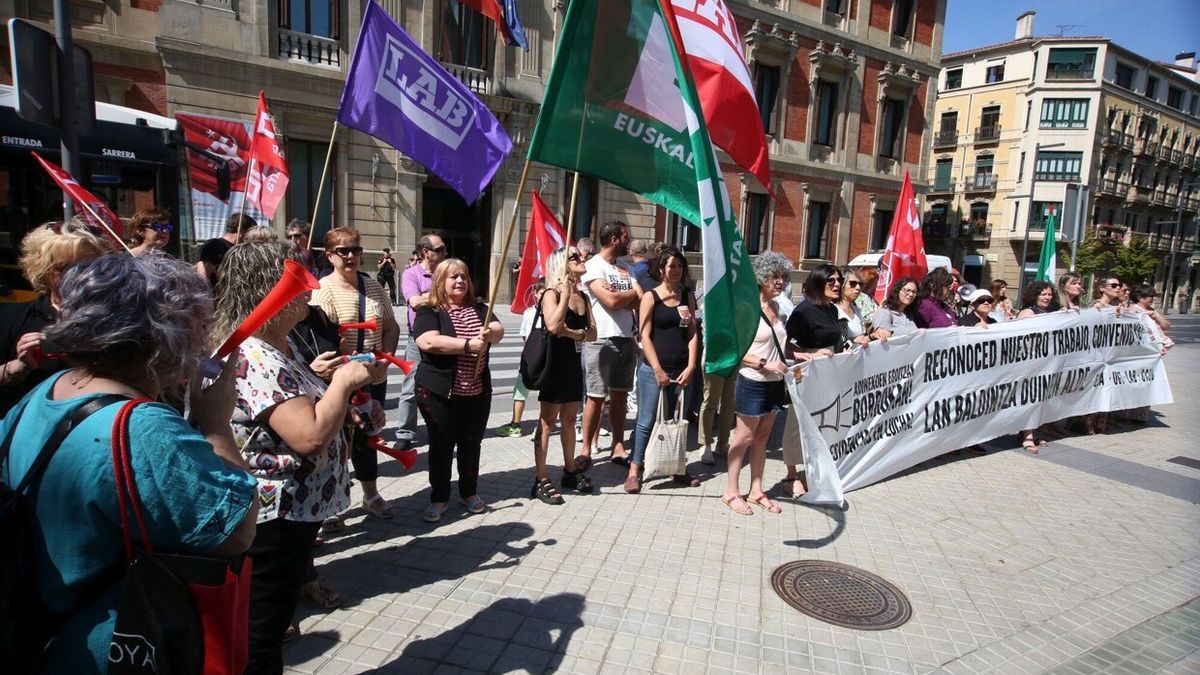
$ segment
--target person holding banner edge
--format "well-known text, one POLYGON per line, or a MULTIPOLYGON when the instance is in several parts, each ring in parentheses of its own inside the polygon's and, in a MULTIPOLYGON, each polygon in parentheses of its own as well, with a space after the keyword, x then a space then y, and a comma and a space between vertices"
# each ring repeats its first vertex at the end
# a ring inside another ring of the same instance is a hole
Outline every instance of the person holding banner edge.
MULTIPOLYGON (((1025 288, 1022 293, 1021 303, 1023 308, 1017 315, 1018 320, 1048 313, 1052 311, 1055 300, 1055 287, 1047 281, 1031 281, 1025 288)), ((1045 445, 1045 441, 1036 439, 1035 429, 1025 429, 1020 432, 1022 448, 1031 454, 1038 454, 1040 445, 1045 445)))
POLYGON ((912 319, 912 308, 918 292, 918 283, 913 277, 903 277, 893 285, 884 301, 874 316, 874 330, 870 336, 883 342, 894 336, 899 337, 916 332, 920 329, 912 319))

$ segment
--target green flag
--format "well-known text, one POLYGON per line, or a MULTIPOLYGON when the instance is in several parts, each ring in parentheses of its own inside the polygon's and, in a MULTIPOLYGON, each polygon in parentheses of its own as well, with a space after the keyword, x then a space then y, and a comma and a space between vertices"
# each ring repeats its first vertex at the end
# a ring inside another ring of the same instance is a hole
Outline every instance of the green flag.
POLYGON ((1057 265, 1056 256, 1056 207, 1050 206, 1046 219, 1046 226, 1040 254, 1038 268, 1035 280, 1054 283, 1057 265))
POLYGON ((757 284, 737 226, 690 73, 681 66, 673 15, 667 15, 656 0, 572 0, 569 5, 553 68, 528 152, 529 159, 589 174, 632 191, 696 224, 703 230, 705 371, 729 376, 734 371, 757 331, 759 311, 757 284))

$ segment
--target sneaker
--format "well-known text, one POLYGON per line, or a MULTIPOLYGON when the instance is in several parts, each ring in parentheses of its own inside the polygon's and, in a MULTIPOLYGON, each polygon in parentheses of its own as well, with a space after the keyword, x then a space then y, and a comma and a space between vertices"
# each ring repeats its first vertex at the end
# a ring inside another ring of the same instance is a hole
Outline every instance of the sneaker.
POLYGON ((523 431, 519 424, 515 423, 510 423, 505 425, 501 426, 496 429, 496 433, 501 436, 508 437, 519 437, 523 435, 523 431))
POLYGON ((390 520, 394 515, 394 511, 390 504, 380 494, 376 493, 368 498, 364 498, 361 507, 365 512, 374 517, 385 520, 390 520))
POLYGON ((715 457, 712 451, 711 446, 706 444, 702 453, 701 462, 706 465, 711 465, 715 464, 715 457))
POLYGON ((343 524, 339 516, 334 515, 325 519, 322 523, 321 531, 326 534, 338 532, 343 528, 343 524))
POLYGON ((576 422, 575 427, 575 433, 577 439, 582 437, 582 427, 580 422, 576 422))
POLYGON ((604 437, 611 437, 611 432, 607 429, 601 426, 599 432, 599 436, 604 437))

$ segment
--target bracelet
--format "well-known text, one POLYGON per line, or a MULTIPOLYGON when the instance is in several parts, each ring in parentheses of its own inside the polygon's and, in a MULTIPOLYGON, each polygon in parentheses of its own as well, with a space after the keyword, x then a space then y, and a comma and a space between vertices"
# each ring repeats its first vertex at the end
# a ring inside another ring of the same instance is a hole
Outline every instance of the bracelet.
POLYGON ((466 355, 472 354, 471 353, 469 346, 469 339, 464 339, 463 353, 466 355))

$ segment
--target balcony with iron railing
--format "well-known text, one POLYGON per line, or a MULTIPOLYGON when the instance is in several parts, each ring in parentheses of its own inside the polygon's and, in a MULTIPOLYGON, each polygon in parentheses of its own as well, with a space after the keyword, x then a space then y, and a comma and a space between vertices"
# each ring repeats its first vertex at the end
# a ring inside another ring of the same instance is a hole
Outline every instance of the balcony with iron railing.
POLYGON ((1052 64, 1048 64, 1045 80, 1090 80, 1094 79, 1094 68, 1083 68, 1052 64))
POLYGON ((1151 188, 1134 184, 1127 189, 1126 202, 1133 204, 1149 204, 1151 200, 1151 188))
POLYGON ((941 130, 935 135, 933 144, 935 148, 952 147, 957 145, 958 139, 957 129, 953 129, 951 130, 941 130))
POLYGON ((992 225, 984 220, 980 219, 974 220, 963 220, 960 224, 958 234, 959 238, 977 242, 990 240, 992 229, 992 225))
POLYGON ((951 237, 951 231, 948 222, 944 220, 932 219, 927 219, 923 225, 922 234, 925 239, 942 239, 951 237))
POLYGON ((1118 197, 1124 198, 1128 191, 1128 184, 1112 178, 1098 180, 1097 189, 1097 193, 1100 195, 1118 197))
POLYGON ((936 178, 930 189, 930 195, 953 195, 956 190, 955 182, 952 180, 938 180, 936 178))
POLYGON ((1128 228, 1122 224, 1106 223, 1101 223, 1096 225, 1096 232, 1097 236, 1102 242, 1109 243, 1123 243, 1128 228))
POLYGON ((1045 171, 1035 171, 1034 176, 1035 180, 1041 182, 1080 182, 1080 175, 1077 171, 1069 172, 1045 171))
POLYGON ((998 142, 1000 136, 1001 128, 999 124, 977 127, 974 136, 974 142, 978 144, 998 142))
POLYGON ((1155 150, 1155 146, 1152 141, 1144 138, 1135 138, 1133 142, 1132 149, 1133 154, 1139 156, 1152 156, 1155 150))
POLYGON ((278 57, 285 60, 332 68, 340 68, 340 40, 278 28, 278 57))
POLYGON ((990 192, 995 192, 997 183, 997 174, 990 173, 976 173, 970 178, 964 181, 965 192, 969 193, 990 192))
POLYGON ((494 94, 494 85, 490 73, 486 70, 468 66, 442 62, 443 67, 474 93, 480 95, 487 95, 494 94))

